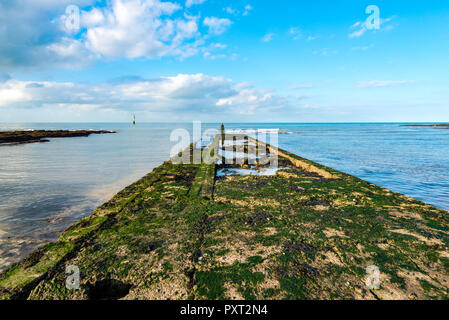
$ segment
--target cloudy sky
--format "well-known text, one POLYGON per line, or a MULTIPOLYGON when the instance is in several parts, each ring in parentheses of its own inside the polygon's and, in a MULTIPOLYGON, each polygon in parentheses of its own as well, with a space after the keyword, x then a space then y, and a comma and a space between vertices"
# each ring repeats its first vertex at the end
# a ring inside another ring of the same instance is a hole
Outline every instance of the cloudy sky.
POLYGON ((439 0, 379 0, 373 1, 327 0, 281 0, 277 1, 255 0, 28 0, 0 0, 0 122, 70 122, 129 121, 133 113, 142 121, 176 122, 197 120, 213 122, 282 122, 350 122, 449 121, 449 2, 439 0), (380 9, 379 29, 372 29, 366 7, 374 4, 380 9))

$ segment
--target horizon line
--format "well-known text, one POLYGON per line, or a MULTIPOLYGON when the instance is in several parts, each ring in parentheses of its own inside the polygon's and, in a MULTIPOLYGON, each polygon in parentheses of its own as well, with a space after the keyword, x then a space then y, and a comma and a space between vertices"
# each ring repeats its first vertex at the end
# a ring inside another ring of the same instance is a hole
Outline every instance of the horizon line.
MULTIPOLYGON (((229 124, 449 124, 449 121, 423 121, 371 121, 337 122, 299 122, 269 121, 265 122, 261 121, 249 122, 216 122, 200 121, 198 122, 209 124, 222 124, 220 123, 229 124)), ((0 121, 0 125, 3 124, 132 124, 132 122, 124 121, 111 122, 97 121, 74 122, 62 121, 59 122, 55 121, 47 121, 25 122, 8 122, 0 121)), ((176 121, 172 122, 160 121, 137 122, 136 125, 141 124, 185 124, 195 122, 198 120, 193 120, 191 121, 176 121)))

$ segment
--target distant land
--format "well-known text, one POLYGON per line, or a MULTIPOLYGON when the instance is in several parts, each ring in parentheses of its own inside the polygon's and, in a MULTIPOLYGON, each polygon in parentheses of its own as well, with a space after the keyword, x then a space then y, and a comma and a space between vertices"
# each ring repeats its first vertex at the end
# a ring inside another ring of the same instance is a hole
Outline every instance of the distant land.
POLYGON ((412 125, 403 125, 401 126, 410 127, 435 127, 449 129, 449 124, 414 124, 412 125))
POLYGON ((45 138, 55 138, 78 137, 86 137, 92 134, 102 134, 115 133, 115 131, 97 130, 35 130, 33 131, 8 131, 0 132, 0 144, 21 144, 25 143, 46 142, 50 142, 45 138))

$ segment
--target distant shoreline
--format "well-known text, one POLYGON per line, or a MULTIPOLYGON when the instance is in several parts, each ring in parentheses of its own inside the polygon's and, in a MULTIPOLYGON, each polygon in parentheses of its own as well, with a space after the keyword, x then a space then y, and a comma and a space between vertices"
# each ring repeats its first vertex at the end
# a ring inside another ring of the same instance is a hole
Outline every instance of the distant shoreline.
POLYGON ((103 134, 116 133, 115 131, 99 130, 40 130, 26 131, 20 130, 22 131, 8 131, 0 132, 0 145, 9 145, 31 143, 38 143, 49 142, 48 138, 55 138, 78 137, 86 137, 92 134, 103 134))
POLYGON ((401 125, 404 127, 431 127, 436 128, 449 129, 449 124, 409 124, 407 125, 401 125))

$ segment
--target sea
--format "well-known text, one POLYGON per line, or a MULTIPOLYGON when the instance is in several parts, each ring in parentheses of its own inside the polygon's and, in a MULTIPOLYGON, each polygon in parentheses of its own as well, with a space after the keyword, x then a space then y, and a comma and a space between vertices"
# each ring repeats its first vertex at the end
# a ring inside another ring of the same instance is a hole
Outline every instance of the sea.
MULTIPOLYGON (((214 129, 219 129, 221 124, 203 123, 138 123, 134 125, 126 123, 0 123, 0 131, 13 130, 78 130, 85 129, 118 131, 117 133, 75 138, 53 138, 50 142, 0 146, 0 271, 47 243, 56 240, 64 230, 77 221, 91 214, 95 209, 122 189, 145 175, 168 159, 173 151, 198 137, 198 129, 204 135, 214 129)), ((309 124, 287 123, 226 123, 226 131, 245 132, 250 135, 264 134, 268 137, 278 131, 276 142, 280 147, 303 157, 344 172, 397 192, 407 195, 442 209, 449 210, 449 129, 429 127, 410 127, 397 123, 319 123, 309 124)))

